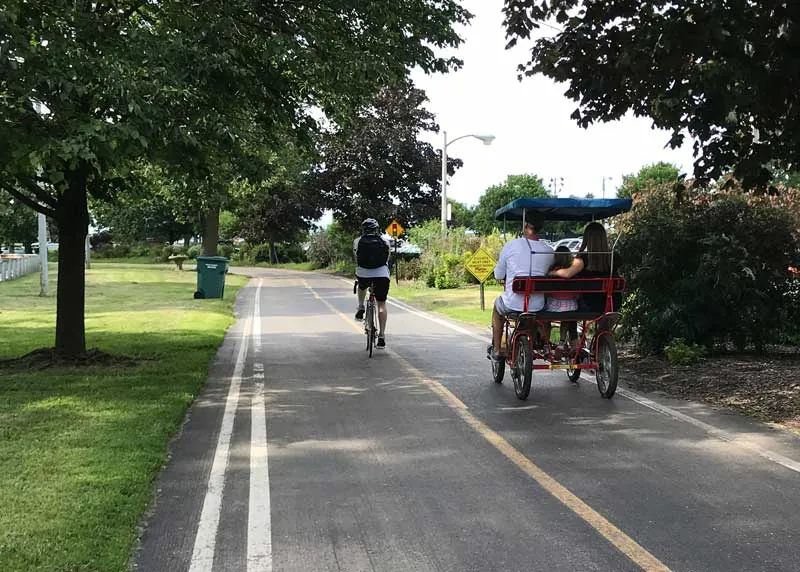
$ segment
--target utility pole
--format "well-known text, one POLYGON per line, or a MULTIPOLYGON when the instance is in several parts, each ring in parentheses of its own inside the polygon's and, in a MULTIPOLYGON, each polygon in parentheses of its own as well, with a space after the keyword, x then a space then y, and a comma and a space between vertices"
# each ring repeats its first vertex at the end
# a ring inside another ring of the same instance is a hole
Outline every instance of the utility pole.
POLYGON ((90 240, 90 236, 87 232, 85 239, 85 268, 90 270, 91 266, 91 251, 90 240))
POLYGON ((38 237, 39 245, 40 267, 40 296, 47 296, 49 287, 48 272, 48 251, 47 228, 46 217, 43 213, 38 213, 38 237))

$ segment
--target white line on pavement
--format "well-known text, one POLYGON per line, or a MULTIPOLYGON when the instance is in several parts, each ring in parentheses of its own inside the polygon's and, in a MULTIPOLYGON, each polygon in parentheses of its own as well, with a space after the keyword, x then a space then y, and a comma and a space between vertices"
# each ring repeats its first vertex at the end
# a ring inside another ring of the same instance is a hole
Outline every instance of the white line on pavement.
POLYGON ((213 564, 220 513, 234 419, 238 405, 240 389, 246 354, 251 320, 247 319, 243 324, 242 334, 239 346, 239 350, 226 401, 220 431, 209 477, 190 564, 189 572, 211 572, 213 564))
MULTIPOLYGON (((800 463, 782 455, 748 442, 743 441, 735 435, 692 417, 674 409, 657 403, 647 398, 627 390, 619 388, 617 392, 625 397, 653 410, 677 420, 685 422, 703 430, 714 437, 752 451, 762 457, 796 472, 800 472, 800 463)), ((582 376, 581 379, 587 379, 582 376)))
MULTIPOLYGON (((272 572, 271 520, 271 510, 265 409, 264 388, 263 382, 256 382, 251 407, 250 485, 249 491, 247 549, 247 572, 272 572)), ((254 306, 253 323, 253 338, 255 347, 260 349, 261 339, 260 295, 262 282, 259 280, 254 306)), ((260 372, 263 379, 264 364, 259 362, 254 364, 254 371, 260 372)))
MULTIPOLYGON (((789 469, 800 473, 800 463, 792 459, 751 443, 743 441, 737 436, 664 405, 659 404, 630 390, 619 388, 616 393, 654 411, 678 421, 685 422, 703 430, 713 437, 743 448, 755 453, 762 457, 789 469)), ((491 343, 491 338, 483 337, 457 325, 430 315, 407 304, 390 298, 389 303, 405 311, 480 341, 491 343)), ((582 375, 580 379, 596 384, 594 380, 582 375)), ((346 280, 341 279, 345 282, 350 283, 346 280)))

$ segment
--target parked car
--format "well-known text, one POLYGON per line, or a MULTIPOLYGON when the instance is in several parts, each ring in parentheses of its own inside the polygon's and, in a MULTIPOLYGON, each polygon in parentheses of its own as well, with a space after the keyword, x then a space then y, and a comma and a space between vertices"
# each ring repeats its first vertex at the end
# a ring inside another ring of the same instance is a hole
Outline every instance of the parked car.
POLYGON ((567 238, 557 241, 553 246, 554 249, 560 246, 566 246, 573 252, 578 252, 579 249, 582 242, 582 238, 567 238))

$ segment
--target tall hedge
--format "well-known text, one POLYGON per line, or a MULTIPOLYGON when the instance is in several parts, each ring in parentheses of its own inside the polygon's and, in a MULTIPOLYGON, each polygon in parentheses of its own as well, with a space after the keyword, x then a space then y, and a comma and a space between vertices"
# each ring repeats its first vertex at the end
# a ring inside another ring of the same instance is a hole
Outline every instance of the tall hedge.
POLYGON ((761 196, 739 190, 691 190, 685 186, 676 190, 669 185, 636 197, 632 211, 620 217, 615 226, 623 233, 618 247, 624 264, 623 272, 628 280, 630 293, 624 305, 624 326, 642 351, 660 353, 671 340, 679 338, 711 348, 731 344, 740 350, 750 345, 761 348, 764 344, 782 340, 790 326, 783 321, 791 308, 791 284, 787 268, 797 245, 793 236, 797 204, 789 192, 779 196, 761 196))

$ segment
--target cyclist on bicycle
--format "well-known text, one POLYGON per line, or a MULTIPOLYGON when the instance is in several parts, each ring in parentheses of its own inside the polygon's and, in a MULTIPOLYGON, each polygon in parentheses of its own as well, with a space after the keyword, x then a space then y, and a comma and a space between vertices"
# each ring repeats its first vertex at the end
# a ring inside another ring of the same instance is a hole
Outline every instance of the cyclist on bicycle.
POLYGON ((381 235, 380 228, 376 220, 371 217, 362 221, 362 235, 354 240, 353 247, 357 265, 356 276, 358 283, 358 308, 354 318, 362 321, 365 311, 364 303, 367 289, 372 285, 377 303, 379 328, 377 347, 382 348, 386 347, 385 332, 387 317, 387 307, 386 303, 390 285, 390 272, 389 268, 390 244, 388 240, 381 235))

